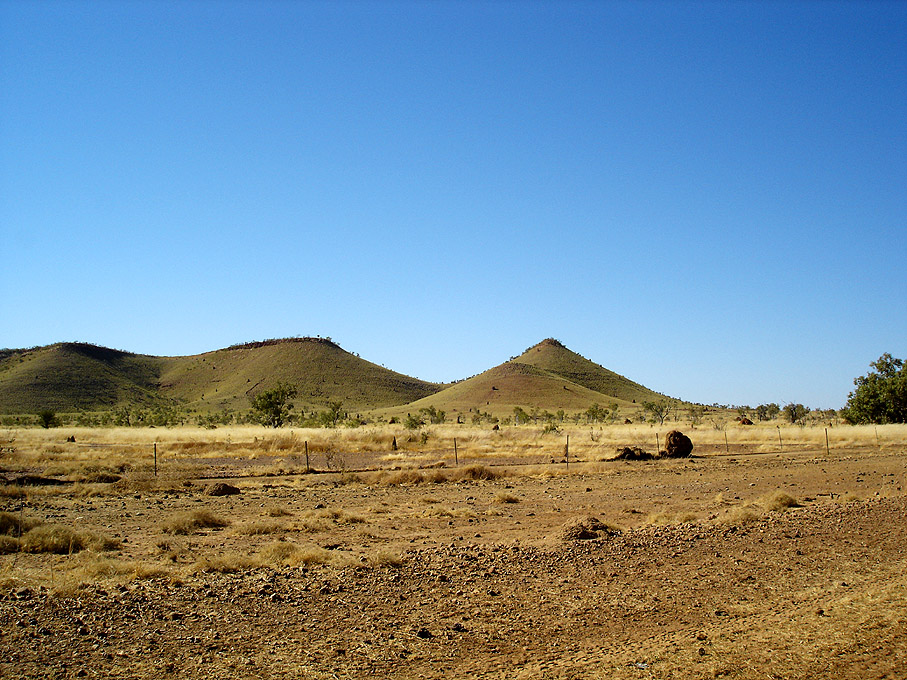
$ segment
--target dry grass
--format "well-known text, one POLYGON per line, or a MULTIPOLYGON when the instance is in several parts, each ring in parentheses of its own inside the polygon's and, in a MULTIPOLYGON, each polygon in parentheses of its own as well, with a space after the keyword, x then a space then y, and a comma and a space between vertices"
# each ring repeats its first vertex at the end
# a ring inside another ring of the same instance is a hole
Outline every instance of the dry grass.
POLYGON ((163 523, 161 530, 165 533, 181 535, 186 535, 194 533, 202 529, 211 528, 222 528, 229 525, 229 521, 216 515, 210 511, 202 509, 190 512, 182 513, 175 515, 163 523))
POLYGON ((119 548, 120 542, 92 531, 74 529, 65 525, 53 523, 44 523, 40 520, 5 512, 0 514, 0 554, 7 554, 15 552, 34 553, 72 554, 85 550, 105 551, 119 548))
POLYGON ((266 535, 284 532, 286 528, 278 522, 268 521, 256 521, 239 525, 234 528, 234 531, 239 534, 252 536, 259 535, 266 535))
POLYGON ((320 564, 339 566, 346 566, 351 563, 351 557, 316 546, 302 546, 295 543, 284 541, 276 541, 265 546, 260 550, 257 556, 260 565, 281 566, 294 566, 320 564))
POLYGON ((384 550, 378 550, 368 555, 366 559, 367 563, 373 567, 398 567, 403 565, 404 561, 403 556, 384 550))
POLYGON ((775 512, 784 510, 795 507, 801 507, 801 504, 794 498, 788 494, 779 490, 761 499, 761 504, 766 510, 775 512))
POLYGON ((511 504, 520 502, 520 498, 513 494, 505 492, 500 492, 502 493, 497 494, 494 500, 494 503, 501 504, 511 504))
POLYGON ((722 522, 733 526, 737 526, 749 523, 760 519, 760 514, 750 506, 738 506, 730 509, 721 519, 722 522))

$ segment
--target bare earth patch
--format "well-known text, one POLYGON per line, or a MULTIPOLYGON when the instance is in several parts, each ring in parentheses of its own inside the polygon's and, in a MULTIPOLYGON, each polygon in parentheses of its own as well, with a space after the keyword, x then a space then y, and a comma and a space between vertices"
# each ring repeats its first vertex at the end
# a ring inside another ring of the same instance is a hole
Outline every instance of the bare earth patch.
POLYGON ((907 678, 907 504, 904 451, 713 457, 678 460, 601 462, 532 468, 449 470, 428 482, 425 471, 388 482, 388 474, 255 476, 245 460, 239 494, 214 498, 203 492, 211 480, 112 485, 88 494, 65 487, 0 497, 10 544, 20 539, 13 534, 40 522, 111 537, 104 553, 87 546, 76 554, 11 552, 0 557, 0 677, 57 678, 376 678, 907 678))

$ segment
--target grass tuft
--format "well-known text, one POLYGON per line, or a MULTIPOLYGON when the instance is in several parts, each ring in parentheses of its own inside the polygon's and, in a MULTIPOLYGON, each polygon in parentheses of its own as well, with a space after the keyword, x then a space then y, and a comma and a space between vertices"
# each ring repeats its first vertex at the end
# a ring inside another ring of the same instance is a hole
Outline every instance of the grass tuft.
POLYGON ((218 516, 206 510, 197 510, 192 512, 177 514, 164 523, 161 530, 165 533, 180 535, 186 535, 197 532, 198 530, 206 528, 222 528, 229 525, 229 521, 218 516))
POLYGON ((801 507, 801 504, 794 498, 783 491, 778 491, 766 497, 762 500, 762 505, 769 511, 782 511, 794 507, 801 507))

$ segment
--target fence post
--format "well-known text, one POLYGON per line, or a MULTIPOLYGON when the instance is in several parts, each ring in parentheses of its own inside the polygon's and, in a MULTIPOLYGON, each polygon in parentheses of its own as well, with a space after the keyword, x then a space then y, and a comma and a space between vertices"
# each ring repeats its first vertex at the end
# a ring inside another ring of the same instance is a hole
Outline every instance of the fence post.
POLYGON ((827 455, 830 455, 829 444, 828 432, 828 428, 825 428, 826 447, 826 451, 827 455))
POLYGON ((157 477, 158 475, 157 452, 157 443, 155 442, 153 446, 154 452, 154 476, 157 477))
POLYGON ((780 430, 780 426, 776 426, 778 433, 780 450, 783 454, 783 443, 781 434, 780 430))
POLYGON ((724 436, 725 434, 726 446, 726 453, 729 454, 729 445, 727 432, 725 429, 724 436))
POLYGON ((309 457, 308 443, 307 440, 304 443, 306 462, 306 473, 310 472, 309 457))
POLYGON ((569 470, 569 435, 566 435, 565 454, 566 469, 569 470))
POLYGON ((458 457, 457 440, 455 437, 453 440, 454 445, 455 461, 455 466, 458 466, 458 457))

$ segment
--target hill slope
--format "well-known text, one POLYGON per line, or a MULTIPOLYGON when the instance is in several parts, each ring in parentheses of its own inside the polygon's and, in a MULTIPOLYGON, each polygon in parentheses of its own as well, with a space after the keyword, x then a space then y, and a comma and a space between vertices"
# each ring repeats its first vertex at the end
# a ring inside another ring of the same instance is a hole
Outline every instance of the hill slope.
POLYGON ((514 407, 537 408, 554 412, 561 409, 568 412, 586 409, 595 404, 605 407, 614 402, 624 409, 636 410, 642 402, 660 399, 662 395, 588 360, 552 339, 547 339, 525 351, 522 355, 478 375, 450 386, 435 394, 397 409, 387 409, 388 413, 412 412, 431 406, 449 413, 467 412, 478 410, 495 415, 511 415, 514 407))
POLYGON ((242 345, 194 356, 174 358, 168 361, 160 377, 161 393, 169 397, 186 403, 205 404, 206 408, 219 409, 227 408, 246 409, 251 396, 281 381, 296 384, 298 391, 297 404, 305 408, 323 407, 328 400, 342 400, 348 409, 369 409, 403 404, 437 392, 440 386, 392 371, 362 359, 344 350, 331 341, 319 338, 298 338, 242 345))
POLYGON ((299 392, 296 404, 303 408, 323 407, 328 400, 342 400, 349 409, 369 409, 403 404, 437 392, 440 386, 394 372, 362 359, 321 338, 296 338, 247 344, 189 357, 157 357, 138 355, 86 344, 64 343, 25 350, 3 350, 0 354, 0 413, 34 413, 44 408, 64 412, 84 410, 106 410, 122 405, 147 406, 178 403, 205 411, 248 408, 250 396, 281 381, 295 384, 299 392))
POLYGON ((124 405, 143 406, 178 404, 202 411, 247 410, 250 397, 280 381, 297 385, 296 407, 301 410, 321 409, 330 401, 340 400, 349 411, 381 411, 396 414, 431 406, 453 413, 479 410, 497 415, 510 415, 515 407, 574 412, 598 404, 606 408, 612 403, 634 410, 642 401, 659 399, 660 395, 569 350, 556 340, 546 339, 510 361, 447 388, 395 372, 359 358, 329 340, 320 338, 292 338, 239 345, 198 355, 181 357, 146 356, 79 343, 64 343, 26 350, 0 350, 0 413, 34 413, 45 408, 62 412, 105 410, 124 405))
POLYGON ((155 357, 138 355, 82 343, 60 343, 26 350, 4 350, 0 355, 0 413, 33 413, 43 409, 67 411, 110 409, 122 404, 151 405, 167 400, 158 393, 157 378, 165 360, 155 357))
POLYGON ((619 400, 638 403, 659 399, 661 395, 589 360, 563 346, 559 341, 549 338, 528 349, 512 362, 533 366, 599 393, 619 400))

